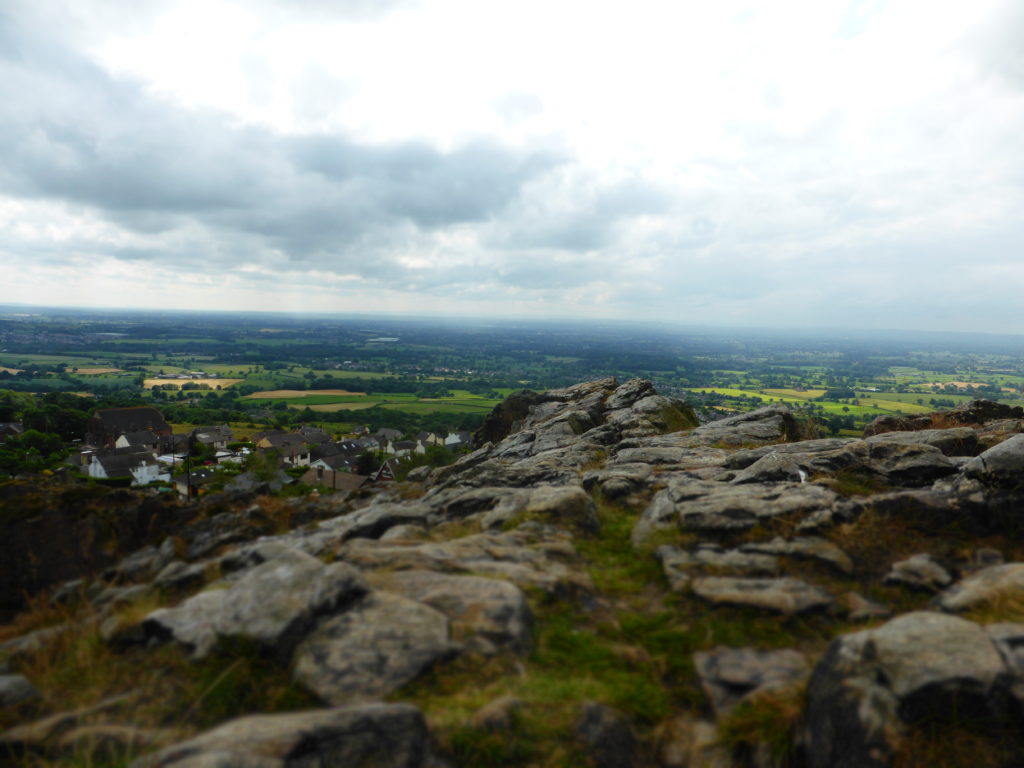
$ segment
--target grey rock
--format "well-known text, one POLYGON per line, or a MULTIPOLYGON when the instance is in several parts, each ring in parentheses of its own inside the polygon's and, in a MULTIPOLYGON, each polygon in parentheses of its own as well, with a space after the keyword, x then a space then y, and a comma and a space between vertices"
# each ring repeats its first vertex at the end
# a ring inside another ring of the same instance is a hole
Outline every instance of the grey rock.
POLYGON ((0 755, 6 756, 22 754, 26 752, 41 753, 54 746, 58 739, 70 730, 96 716, 122 710, 135 703, 139 697, 137 691, 108 698, 91 705, 73 710, 62 711, 32 722, 22 723, 0 734, 0 755))
POLYGON ((1024 588, 1024 563, 1015 562, 981 569, 963 579, 940 594, 936 601, 938 606, 947 611, 954 612, 963 612, 978 606, 997 601, 1004 596, 1022 592, 1024 588))
POLYGON ((508 732, 514 725, 517 713, 523 709, 525 703, 515 696, 503 696, 489 702, 474 713, 469 720, 471 726, 478 729, 493 732, 508 732))
POLYGON ((143 626, 148 635, 162 639, 172 639, 191 649, 196 658, 207 655, 220 638, 246 638, 273 651, 282 659, 287 659, 295 645, 312 626, 317 616, 334 611, 366 593, 365 581, 352 567, 343 563, 325 565, 317 559, 296 550, 290 550, 269 561, 249 570, 237 581, 224 589, 213 589, 195 595, 178 607, 159 609, 145 619, 143 626))
POLYGON ((772 443, 789 441, 797 436, 796 423, 789 408, 782 405, 773 405, 706 424, 694 429, 692 434, 708 443, 720 442, 727 445, 740 446, 750 443, 772 443))
POLYGON ((607 410, 613 410, 630 407, 643 398, 656 394, 653 386, 649 380, 638 378, 634 378, 618 386, 606 399, 604 405, 607 410))
POLYGON ((293 678, 324 700, 336 706, 384 697, 418 677, 437 663, 453 656, 459 650, 449 639, 449 620, 439 611, 409 599, 385 592, 373 592, 346 612, 323 619, 295 650, 293 678))
POLYGON ((343 541, 352 538, 377 538, 390 528, 399 525, 418 524, 425 525, 431 509, 426 505, 413 502, 403 502, 401 503, 386 503, 374 504, 345 516, 345 529, 340 536, 343 541))
POLYGON ((588 491, 598 489, 607 499, 618 499, 647 488, 654 477, 653 469, 649 463, 622 463, 603 469, 589 471, 582 476, 582 487, 588 491))
POLYGON ((411 540, 422 539, 426 533, 426 528, 418 525, 397 525, 387 530, 384 534, 378 538, 382 541, 411 540))
POLYGON ((988 547, 981 547, 971 552, 968 560, 963 567, 963 571, 968 574, 986 568, 998 565, 1002 565, 1006 562, 1003 554, 1000 550, 988 547))
POLYGON ((376 768, 425 768, 429 763, 430 747, 426 724, 419 710, 410 704, 370 703, 339 708, 274 715, 253 715, 230 721, 196 737, 134 761, 129 768, 291 768, 321 766, 372 766, 376 768))
POLYGON ((848 618, 852 621, 869 621, 877 619, 885 619, 891 617, 891 611, 887 608, 876 603, 861 595, 856 592, 850 591, 846 596, 847 607, 849 610, 848 618))
POLYGON ((173 560, 154 577, 153 586, 158 589, 170 592, 181 592, 194 591, 206 583, 207 565, 202 563, 188 563, 178 560, 173 560))
POLYGON ((801 460, 808 461, 807 457, 840 453, 850 443, 857 442, 857 438, 825 438, 819 439, 762 446, 757 448, 738 450, 728 456, 724 463, 727 468, 736 470, 747 468, 766 456, 773 453, 783 457, 797 456, 801 460))
POLYGON ((985 451, 964 466, 963 471, 965 476, 978 479, 988 483, 1018 487, 1024 484, 1024 434, 1017 434, 985 451))
POLYGON ((453 635, 461 640, 471 650, 486 654, 491 654, 506 650, 519 654, 527 654, 532 646, 533 615, 525 596, 519 588, 507 581, 469 576, 458 576, 417 570, 376 574, 370 579, 375 588, 397 593, 438 610, 450 619, 453 635))
POLYGON ((637 740, 629 723, 624 716, 610 707, 594 702, 586 702, 576 728, 576 737, 585 744, 590 754, 595 768, 634 768, 637 749, 637 740))
POLYGON ((770 541, 745 544, 740 547, 740 551, 790 557, 821 562, 843 575, 851 575, 854 570, 854 565, 848 554, 834 544, 825 539, 817 537, 800 537, 790 540, 778 537, 770 541))
POLYGON ((835 600, 824 590, 794 578, 777 578, 705 577, 693 580, 692 589, 695 594, 713 605, 749 606, 787 615, 794 615, 830 608, 835 600))
POLYGON ((707 573, 749 576, 775 576, 778 572, 778 559, 772 556, 760 554, 749 554, 736 550, 725 550, 715 545, 705 545, 690 551, 685 551, 673 546, 666 545, 658 548, 655 554, 660 563, 672 589, 678 591, 688 588, 694 576, 707 573))
POLYGON ((720 646, 710 651, 693 653, 694 664, 702 686, 710 701, 717 717, 721 718, 727 716, 741 703, 757 693, 764 691, 791 687, 803 683, 810 675, 810 666, 803 654, 791 649, 764 651, 749 648, 732 648, 720 646))
POLYGON ((136 584, 122 587, 112 586, 104 589, 92 603, 97 607, 105 607, 109 610, 134 603, 152 594, 152 587, 148 584, 136 584))
POLYGON ((883 579, 883 584, 890 585, 904 586, 930 592, 938 592, 952 583, 953 577, 927 553, 920 553, 911 556, 905 560, 894 563, 890 571, 883 579))
POLYGON ((656 530, 676 526, 694 532, 740 532, 751 529, 759 522, 781 515, 809 515, 817 511, 830 509, 838 498, 834 492, 821 486, 805 483, 754 483, 736 486, 725 484, 682 479, 656 494, 642 515, 633 533, 634 545, 640 544, 656 530))
POLYGON ((0 678, 0 707, 15 706, 40 697, 41 695, 34 685, 26 678, 19 674, 2 674, 0 678))
POLYGON ((727 750, 720 743, 720 736, 714 723, 702 720, 696 720, 684 714, 672 718, 659 728, 656 751, 658 764, 664 768, 734 768, 735 764, 727 750))
POLYGON ((285 543, 277 541, 265 541, 241 546, 225 554, 219 561, 221 572, 226 574, 249 569, 280 556, 290 549, 285 543))
POLYGON ((802 482, 809 476, 808 472, 792 459, 773 451, 768 453, 748 467, 736 473, 731 482, 738 484, 786 481, 791 482, 802 482))
POLYGON ((957 723, 976 716, 1001 718, 1008 714, 1007 665, 983 628, 957 617, 931 612, 914 612, 897 617, 880 627, 836 638, 816 665, 808 685, 805 730, 807 762, 811 768, 854 768, 889 765, 904 725, 928 719, 934 723, 957 723))
POLYGON ((958 427, 945 429, 928 429, 913 431, 894 431, 876 434, 865 439, 869 443, 889 442, 910 445, 929 445, 935 447, 948 457, 961 456, 975 456, 982 450, 975 431, 967 427, 958 427))

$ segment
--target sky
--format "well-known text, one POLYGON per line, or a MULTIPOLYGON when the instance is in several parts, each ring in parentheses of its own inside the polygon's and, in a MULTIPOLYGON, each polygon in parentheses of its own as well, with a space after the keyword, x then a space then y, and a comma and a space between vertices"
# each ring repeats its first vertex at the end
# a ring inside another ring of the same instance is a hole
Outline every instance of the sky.
POLYGON ((2 0, 0 21, 0 301, 72 306, 598 318, 728 326, 873 328, 1024 333, 1024 3, 1013 0, 735 2, 548 0, 2 0))

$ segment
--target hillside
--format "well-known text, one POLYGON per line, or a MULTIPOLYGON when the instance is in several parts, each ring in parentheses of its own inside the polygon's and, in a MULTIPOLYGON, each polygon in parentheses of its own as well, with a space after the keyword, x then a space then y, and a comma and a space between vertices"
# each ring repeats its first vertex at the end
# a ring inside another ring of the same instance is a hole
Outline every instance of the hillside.
MULTIPOLYGON (((133 492, 81 502, 94 524, 61 529, 59 502, 66 489, 40 490, 30 519, 63 547, 86 553, 76 567, 94 574, 44 593, 0 635, 0 751, 11 765, 254 766, 372 766, 402 768, 457 766, 703 766, 1009 766, 1024 762, 1024 546, 1019 515, 1024 502, 1024 412, 984 400, 930 415, 880 418, 859 438, 824 438, 781 404, 701 425, 685 402, 656 394, 649 381, 604 379, 544 393, 515 392, 496 407, 477 434, 479 449, 447 467, 415 470, 409 481, 375 492, 296 500, 221 496, 192 507, 164 508, 133 492)), ((38 563, 30 538, 19 539, 27 564, 38 563)), ((4 521, 21 495, 7 493, 4 521)))

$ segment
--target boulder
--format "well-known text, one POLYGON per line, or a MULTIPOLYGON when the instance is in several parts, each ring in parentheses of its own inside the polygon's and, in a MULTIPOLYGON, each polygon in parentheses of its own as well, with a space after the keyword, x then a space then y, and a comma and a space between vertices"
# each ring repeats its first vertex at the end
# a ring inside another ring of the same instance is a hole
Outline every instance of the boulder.
POLYGON ((704 574, 726 574, 746 576, 776 576, 779 568, 777 558, 768 555, 744 553, 738 550, 725 550, 716 544, 704 544, 691 551, 685 551, 673 546, 666 545, 658 548, 655 555, 660 562, 671 588, 675 591, 680 591, 689 587, 694 576, 704 574))
POLYGON ((533 615, 525 596, 519 588, 507 581, 469 576, 458 576, 419 570, 408 570, 375 574, 369 578, 376 588, 396 593, 429 606, 442 613, 449 619, 454 637, 473 651, 488 655, 507 650, 520 655, 528 654, 532 646, 533 615))
POLYGON ((774 451, 768 453, 746 468, 736 473, 731 482, 737 484, 772 482, 784 481, 789 482, 803 482, 810 474, 791 458, 774 451))
POLYGON ((785 556, 823 563, 844 576, 853 575, 854 565, 848 554, 834 544, 823 538, 807 536, 788 540, 779 536, 769 541, 744 544, 740 548, 741 552, 757 553, 778 556, 785 556))
POLYGON ((920 553, 911 556, 905 560, 894 563, 890 571, 883 579, 883 584, 903 586, 929 592, 938 592, 952 583, 953 579, 949 573, 927 553, 920 553))
POLYGON ((430 746, 426 725, 420 710, 409 704, 393 703, 369 703, 340 708, 271 715, 252 715, 232 720, 194 738, 143 757, 130 764, 130 768, 287 768, 294 766, 372 766, 376 768, 425 768, 430 762, 430 746))
POLYGON ((978 440, 976 431, 968 427, 958 427, 942 429, 925 429, 914 431, 892 431, 876 434, 866 438, 866 442, 870 443, 889 442, 910 445, 929 445, 938 449, 947 457, 955 457, 974 456, 981 452, 981 445, 978 440))
POLYGON ((311 629, 317 617, 340 609, 366 592, 365 581, 355 569, 344 563, 326 564, 297 550, 289 550, 277 557, 248 571, 237 581, 222 589, 211 589, 191 597, 180 606, 155 610, 143 621, 143 629, 151 637, 179 642, 189 648, 196 657, 206 656, 220 639, 242 638, 253 641, 286 660, 297 642, 311 629))
POLYGON ((19 674, 1 674, 0 679, 0 708, 19 705, 23 703, 41 697, 37 688, 26 678, 19 674))
POLYGON ((824 590, 794 578, 760 578, 706 577, 693 580, 692 587, 693 593, 713 605, 749 606, 787 615, 793 615, 826 609, 833 605, 834 599, 824 590))
POLYGON ((815 667, 808 684, 805 732, 807 762, 810 768, 856 768, 889 766, 905 725, 926 721, 953 725, 975 717, 1003 719, 1009 715, 1008 667, 983 627, 957 617, 931 612, 915 612, 897 617, 880 627, 835 638, 815 667))
POLYGON ((790 409, 782 404, 769 406, 708 423, 694 429, 692 435, 710 444, 717 443, 738 447, 751 443, 769 443, 786 442, 798 438, 798 427, 790 409))
POLYGON ((637 748, 637 741, 629 722, 622 714, 607 706, 594 702, 586 702, 576 728, 576 736, 586 747, 591 756, 592 763, 595 768, 634 768, 637 748))
POLYGON ((741 703, 755 694, 765 691, 791 687, 802 683, 810 675, 810 666, 802 653, 789 649, 762 651, 750 648, 732 648, 720 646, 712 650, 693 654, 695 668, 715 714, 719 718, 727 716, 741 703))
POLYGON ((727 750, 721 745, 719 733, 714 723, 702 720, 696 720, 686 715, 680 715, 672 718, 659 727, 656 734, 656 753, 659 766, 666 768, 734 768, 735 764, 727 750))
POLYGON ((981 569, 977 571, 945 590, 936 600, 937 605, 945 611, 960 612, 995 602, 1008 595, 1016 595, 1024 593, 1024 563, 1014 562, 981 569))
POLYGON ((1017 434, 980 454, 965 465, 963 471, 965 476, 978 479, 984 482, 1018 488, 1024 487, 1024 434, 1017 434))
POLYGON ((418 602, 388 592, 373 592, 343 614, 323 618, 295 650, 293 676, 295 680, 325 701, 337 706, 385 697, 418 677, 438 662, 452 657, 459 649, 450 640, 449 621, 442 613, 418 602))

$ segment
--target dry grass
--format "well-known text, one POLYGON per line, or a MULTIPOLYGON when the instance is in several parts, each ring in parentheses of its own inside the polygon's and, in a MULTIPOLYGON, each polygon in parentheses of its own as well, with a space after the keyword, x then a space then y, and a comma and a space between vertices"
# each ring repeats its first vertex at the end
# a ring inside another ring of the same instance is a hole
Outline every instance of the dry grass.
POLYGON ((795 736, 803 717, 806 696, 804 684, 779 690, 769 690, 754 694, 735 709, 720 725, 720 742, 734 754, 742 759, 748 758, 760 747, 767 747, 772 760, 771 765, 782 767, 796 765, 795 736))

